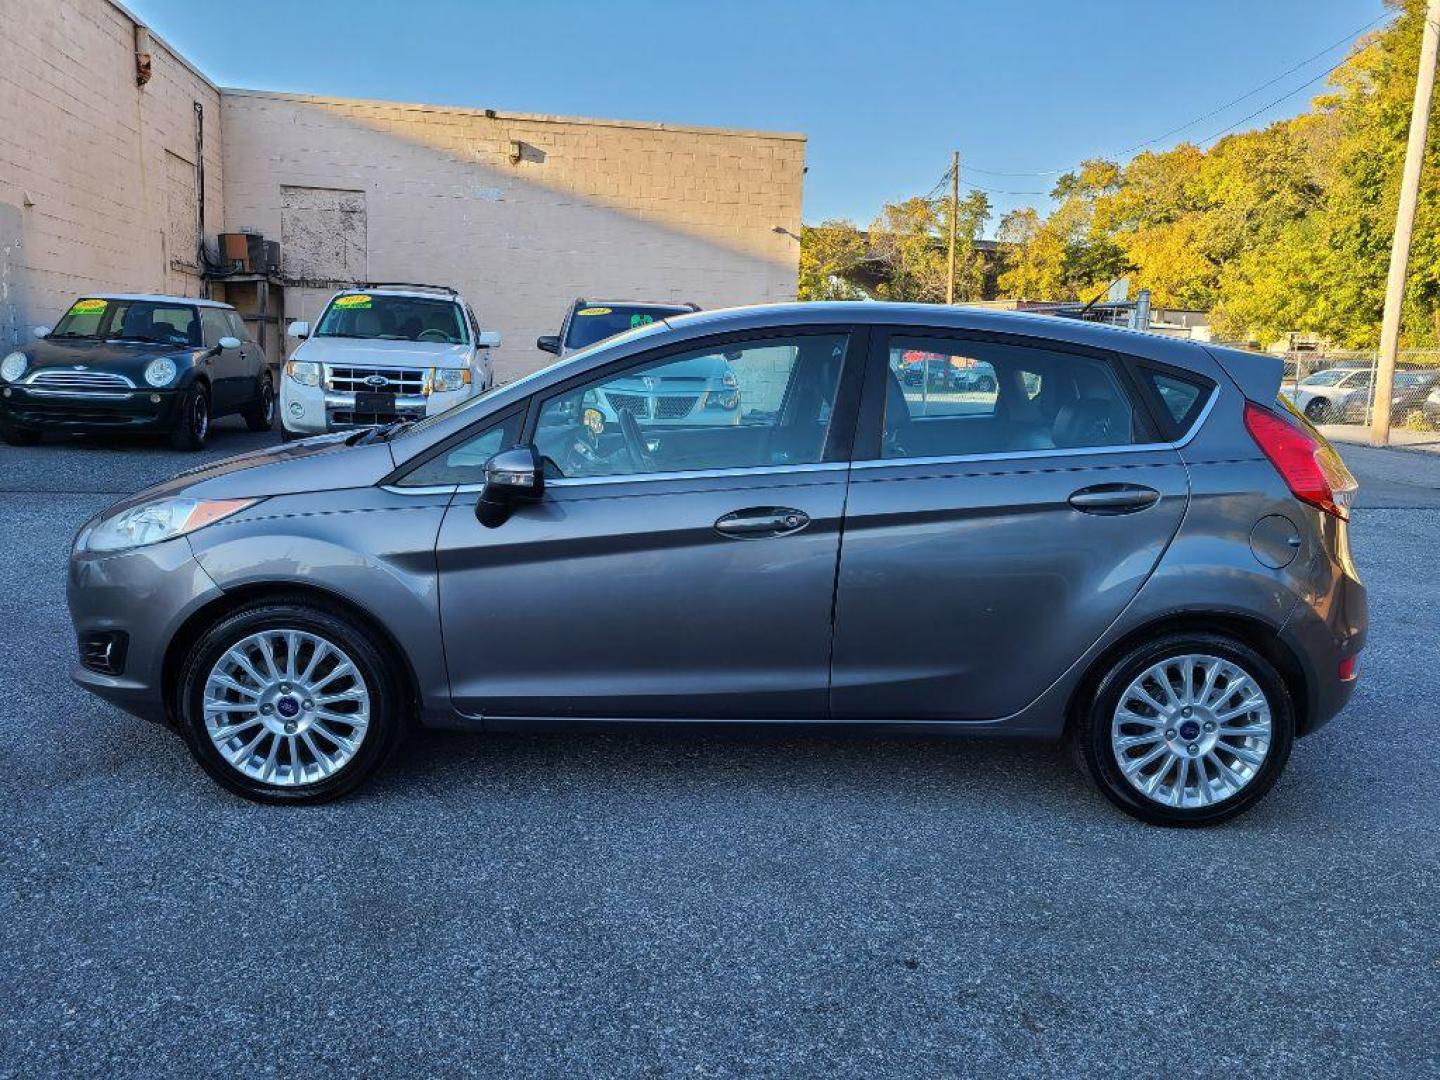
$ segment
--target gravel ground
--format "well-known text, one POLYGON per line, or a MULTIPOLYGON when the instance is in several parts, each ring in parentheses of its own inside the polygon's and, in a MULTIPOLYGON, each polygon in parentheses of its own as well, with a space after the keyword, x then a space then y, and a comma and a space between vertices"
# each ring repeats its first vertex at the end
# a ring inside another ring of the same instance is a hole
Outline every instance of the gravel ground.
MULTIPOLYGON (((1384 506, 1356 514, 1356 547, 1371 590, 1373 630, 1363 677, 1349 712, 1298 747, 1277 790, 1248 817, 1209 832, 1159 831, 1118 815, 1051 747, 874 738, 689 735, 419 738, 377 784, 344 803, 300 812, 259 808, 230 797, 203 777, 172 734, 128 718, 72 687, 61 569, 72 530, 113 497, 196 461, 150 443, 0 448, 1 686, 10 700, 0 730, 0 1076, 641 1075, 1436 1075, 1440 960, 1440 797, 1433 677, 1440 655, 1433 482, 1387 471, 1384 506)), ((221 456, 260 444, 261 437, 223 430, 211 445, 221 456)))

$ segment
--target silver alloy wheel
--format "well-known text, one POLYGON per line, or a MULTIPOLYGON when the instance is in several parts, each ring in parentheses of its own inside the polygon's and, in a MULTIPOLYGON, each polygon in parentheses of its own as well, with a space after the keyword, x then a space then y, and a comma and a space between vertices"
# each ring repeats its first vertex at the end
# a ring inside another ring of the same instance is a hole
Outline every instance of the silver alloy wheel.
POLYGON ((263 408, 262 412, 264 421, 267 427, 273 425, 275 406, 275 398, 272 385, 267 378, 262 389, 263 408))
POLYGON ((1250 783, 1263 766, 1272 740, 1271 707, 1256 679, 1234 662, 1210 655, 1189 654, 1163 659, 1137 676, 1121 694, 1113 716, 1111 738, 1116 760, 1129 783, 1152 802, 1176 808, 1206 807, 1231 798, 1250 783))
POLYGON ((370 717, 370 694, 352 658, 330 641, 308 631, 285 628, 258 632, 240 640, 223 654, 210 671, 204 688, 203 711, 206 730, 220 756, 245 777, 288 788, 313 783, 335 775, 353 759, 365 737, 370 717))
POLYGON ((196 391, 192 410, 192 429, 197 440, 203 440, 208 433, 209 421, 208 404, 203 393, 196 391))

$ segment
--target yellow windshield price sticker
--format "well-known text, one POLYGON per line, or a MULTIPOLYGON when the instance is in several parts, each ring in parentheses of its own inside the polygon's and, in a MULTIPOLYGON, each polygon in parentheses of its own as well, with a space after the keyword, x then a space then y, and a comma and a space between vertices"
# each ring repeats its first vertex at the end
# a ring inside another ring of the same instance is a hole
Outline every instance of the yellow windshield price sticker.
POLYGON ((372 297, 364 294, 338 296, 334 302, 335 307, 343 309, 368 309, 372 307, 372 297))
POLYGON ((613 309, 606 307, 592 307, 583 309, 577 312, 577 316, 596 316, 607 315, 611 313, 613 309))
POLYGON ((103 299, 80 299, 72 307, 69 313, 80 315, 94 315, 103 313, 107 306, 107 301, 103 299))

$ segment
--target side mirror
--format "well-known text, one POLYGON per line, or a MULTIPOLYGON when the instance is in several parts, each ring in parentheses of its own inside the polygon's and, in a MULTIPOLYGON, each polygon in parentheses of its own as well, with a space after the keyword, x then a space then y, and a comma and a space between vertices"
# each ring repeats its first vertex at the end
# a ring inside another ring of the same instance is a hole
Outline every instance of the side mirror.
POLYGON ((42 340, 48 337, 51 332, 51 328, 47 326, 41 325, 33 328, 32 333, 37 340, 42 340))
POLYGON ((536 341, 536 345, 538 349, 554 354, 559 355, 561 349, 559 337, 555 335, 539 336, 536 341))
POLYGON ((289 324, 287 330, 288 336, 299 339, 309 338, 310 330, 309 322, 304 321, 296 321, 289 324))
POLYGON ((502 340, 501 335, 498 331, 480 331, 477 336, 477 345, 481 347, 493 348, 500 346, 502 340))
POLYGON ((224 336, 218 339, 218 347, 223 350, 232 350, 240 348, 242 344, 240 340, 233 336, 224 336))
POLYGON ((533 445, 515 447, 498 452, 488 460, 485 466, 485 482, 475 509, 477 520, 486 527, 495 528, 507 520, 517 503, 536 501, 542 497, 544 489, 544 472, 539 453, 533 445))

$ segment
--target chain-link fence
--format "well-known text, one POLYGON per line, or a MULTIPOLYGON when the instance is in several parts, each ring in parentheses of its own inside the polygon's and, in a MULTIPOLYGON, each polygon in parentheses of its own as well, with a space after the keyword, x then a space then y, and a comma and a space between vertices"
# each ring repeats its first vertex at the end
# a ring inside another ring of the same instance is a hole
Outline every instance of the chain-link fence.
MULTIPOLYGON (((1368 428, 1373 417, 1377 355, 1374 351, 1300 350, 1284 355, 1285 370, 1281 393, 1317 425, 1347 425, 1368 428)), ((1440 433, 1440 350, 1404 350, 1398 356, 1389 408, 1393 432, 1440 433)))

